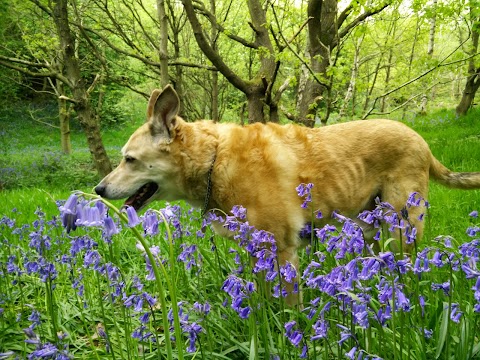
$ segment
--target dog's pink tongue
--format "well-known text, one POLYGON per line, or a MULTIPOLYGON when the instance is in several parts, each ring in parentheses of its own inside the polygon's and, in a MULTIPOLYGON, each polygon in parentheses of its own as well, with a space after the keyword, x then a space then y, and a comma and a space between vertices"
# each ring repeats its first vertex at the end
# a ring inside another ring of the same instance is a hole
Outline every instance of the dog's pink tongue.
POLYGON ((135 199, 136 195, 135 194, 131 196, 127 199, 125 201, 123 206, 134 206, 135 199))

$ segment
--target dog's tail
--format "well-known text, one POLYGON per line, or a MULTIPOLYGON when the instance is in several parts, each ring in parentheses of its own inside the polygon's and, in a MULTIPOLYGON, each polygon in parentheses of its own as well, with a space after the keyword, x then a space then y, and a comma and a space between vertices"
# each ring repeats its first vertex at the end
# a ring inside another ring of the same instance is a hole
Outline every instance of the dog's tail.
POLYGON ((431 158, 432 158, 429 171, 431 178, 432 178, 441 184, 448 187, 462 189, 473 189, 480 188, 480 172, 454 172, 450 170, 432 155, 431 158))

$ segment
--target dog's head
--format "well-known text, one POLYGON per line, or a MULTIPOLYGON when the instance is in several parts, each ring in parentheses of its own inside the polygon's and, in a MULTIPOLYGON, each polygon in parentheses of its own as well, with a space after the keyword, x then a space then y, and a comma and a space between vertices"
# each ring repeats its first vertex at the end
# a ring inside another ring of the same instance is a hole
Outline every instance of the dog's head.
POLYGON ((95 188, 96 193, 107 199, 120 199, 127 198, 125 205, 133 206, 137 210, 156 199, 175 200, 182 196, 175 184, 178 176, 178 165, 172 150, 172 144, 175 140, 179 124, 184 121, 177 116, 179 109, 179 100, 177 92, 168 84, 162 91, 154 90, 149 101, 147 111, 147 121, 134 132, 122 150, 123 158, 117 168, 105 177, 95 188))

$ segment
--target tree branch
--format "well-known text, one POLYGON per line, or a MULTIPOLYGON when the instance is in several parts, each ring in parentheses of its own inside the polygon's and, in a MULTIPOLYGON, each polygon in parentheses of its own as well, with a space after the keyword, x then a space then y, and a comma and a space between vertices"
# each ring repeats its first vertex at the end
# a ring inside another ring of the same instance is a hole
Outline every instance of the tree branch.
MULTIPOLYGON (((250 42, 245 39, 230 32, 225 29, 222 25, 218 23, 215 16, 209 11, 205 8, 204 4, 200 1, 195 1, 194 9, 198 10, 199 12, 207 18, 214 28, 225 35, 229 38, 241 44, 246 47, 254 49, 258 49, 258 44, 250 42)), ((253 28, 251 24, 249 25, 253 28)))
POLYGON ((0 55, 0 65, 20 72, 29 76, 42 78, 51 77, 55 78, 61 81, 67 85, 67 86, 71 86, 70 80, 58 72, 52 70, 45 65, 40 64, 32 63, 31 67, 32 66, 47 68, 50 71, 41 72, 37 72, 26 69, 26 68, 14 65, 13 63, 21 63, 19 64, 25 63, 25 60, 10 58, 0 55))
POLYGON ((212 47, 207 40, 201 26, 195 13, 193 5, 191 0, 181 0, 184 7, 198 45, 207 57, 212 63, 232 85, 241 91, 246 94, 248 91, 247 83, 243 80, 231 69, 227 65, 216 51, 212 47))
POLYGON ((437 64, 414 78, 411 79, 395 88, 392 89, 375 98, 371 108, 361 117, 364 119, 370 115, 374 109, 376 104, 378 100, 391 94, 392 93, 397 91, 407 86, 425 76, 437 69, 446 66, 453 65, 457 63, 464 62, 480 54, 480 51, 466 58, 449 62, 450 63, 444 63, 447 59, 457 51, 468 39, 463 42, 451 52, 447 55, 437 64))
MULTIPOLYGON (((323 86, 328 89, 329 87, 330 86, 319 79, 314 71, 310 66, 307 61, 302 58, 292 47, 290 43, 286 40, 282 32, 280 32, 280 37, 281 35, 282 39, 288 48, 300 61, 306 68, 312 76, 315 81, 319 84, 323 86)), ((273 4, 271 4, 274 16, 276 22, 278 27, 280 27, 278 18, 274 8, 273 4)), ((304 25, 314 18, 310 17, 309 17, 304 25)))
MULTIPOLYGON (((338 39, 342 39, 344 37, 354 28, 359 24, 369 17, 379 13, 391 4, 387 3, 378 8, 368 10, 361 14, 351 22, 338 32, 338 39)), ((334 42, 333 46, 334 48, 338 44, 338 40, 334 42)), ((344 18, 342 22, 345 20, 344 18)))

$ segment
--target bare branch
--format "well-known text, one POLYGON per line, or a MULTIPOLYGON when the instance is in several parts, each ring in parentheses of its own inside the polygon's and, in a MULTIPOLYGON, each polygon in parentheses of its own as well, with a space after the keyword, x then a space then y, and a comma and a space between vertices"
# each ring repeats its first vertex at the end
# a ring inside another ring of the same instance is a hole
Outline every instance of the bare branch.
MULTIPOLYGON (((67 86, 71 86, 69 79, 64 76, 57 71, 54 71, 48 68, 49 71, 42 72, 32 71, 27 69, 23 67, 17 66, 13 64, 14 62, 7 60, 13 58, 7 58, 1 55, 0 56, 0 65, 20 72, 29 76, 42 78, 51 77, 56 78, 61 81, 65 83, 67 86)), ((16 63, 22 63, 23 60, 17 59, 16 63)), ((32 66, 37 66, 37 63, 32 63, 32 66)))
MULTIPOLYGON (((349 32, 359 24, 369 17, 379 13, 391 4, 387 3, 375 9, 370 9, 361 14, 351 22, 338 32, 338 38, 341 39, 346 36, 349 32)), ((333 47, 334 47, 339 44, 338 43, 338 39, 337 42, 334 42, 333 47)))
POLYGON ((38 119, 34 116, 34 112, 30 110, 28 110, 28 112, 33 121, 43 124, 56 129, 60 129, 60 127, 49 123, 38 119))
MULTIPOLYGON (((374 109, 376 104, 378 100, 387 96, 394 92, 395 92, 405 87, 427 75, 437 69, 443 67, 467 61, 468 60, 479 55, 480 55, 480 51, 470 56, 463 59, 459 60, 452 61, 448 63, 445 63, 446 60, 456 52, 459 48, 463 46, 463 43, 462 43, 447 55, 437 64, 414 78, 411 79, 395 88, 392 89, 375 98, 373 102, 372 106, 362 117, 363 120, 370 115, 374 109)), ((465 42, 468 40, 466 38, 465 42)))
MULTIPOLYGON (((201 14, 207 17, 212 26, 225 35, 229 38, 249 48, 258 49, 258 45, 254 43, 250 42, 245 39, 226 30, 222 25, 218 23, 216 17, 210 11, 205 8, 204 4, 200 1, 195 1, 194 9, 198 10, 201 14)), ((256 32, 252 24, 249 22, 250 27, 256 32)))
MULTIPOLYGON (((318 78, 316 74, 310 66, 307 61, 302 58, 292 47, 290 43, 285 39, 284 35, 280 32, 280 35, 290 51, 295 55, 306 68, 312 76, 316 82, 328 89, 329 85, 325 83, 318 78)), ((272 6, 273 14, 278 27, 280 27, 278 18, 273 5, 272 6)), ((313 18, 309 18, 308 20, 307 18, 307 24, 311 19, 313 18)))
POLYGON ((198 45, 212 63, 232 85, 241 91, 246 94, 248 90, 247 84, 225 63, 218 53, 209 43, 206 38, 201 25, 197 17, 191 0, 182 0, 184 7, 198 45))

